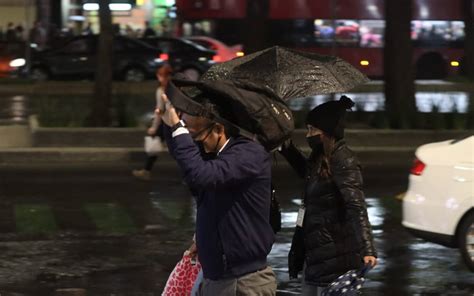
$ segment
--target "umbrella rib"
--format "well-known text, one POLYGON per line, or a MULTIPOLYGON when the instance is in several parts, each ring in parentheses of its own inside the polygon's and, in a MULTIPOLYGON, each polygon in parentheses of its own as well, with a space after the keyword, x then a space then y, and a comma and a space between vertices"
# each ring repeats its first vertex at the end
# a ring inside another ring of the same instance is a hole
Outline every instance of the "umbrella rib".
MULTIPOLYGON (((338 75, 336 75, 337 65, 334 65, 336 66, 330 68, 326 67, 333 75, 338 82, 342 85, 349 85, 350 87, 345 89, 351 89, 355 87, 355 86, 364 82, 364 83, 368 81, 367 77, 364 75, 360 73, 353 73, 358 75, 360 77, 352 77, 354 78, 348 81, 339 79, 338 75), (353 82, 358 81, 358 84, 353 82)), ((347 62, 337 57, 336 56, 336 60, 333 62, 334 64, 339 63, 344 63, 344 72, 348 73, 348 69, 346 66, 347 62)))
POLYGON ((337 56, 335 61, 333 61, 334 65, 334 67, 327 67, 325 68, 328 69, 336 80, 338 81, 340 85, 344 85, 344 81, 340 79, 339 78, 337 74, 339 74, 335 71, 333 71, 333 68, 335 69, 336 67, 335 68, 336 61, 337 63, 339 59, 337 56))

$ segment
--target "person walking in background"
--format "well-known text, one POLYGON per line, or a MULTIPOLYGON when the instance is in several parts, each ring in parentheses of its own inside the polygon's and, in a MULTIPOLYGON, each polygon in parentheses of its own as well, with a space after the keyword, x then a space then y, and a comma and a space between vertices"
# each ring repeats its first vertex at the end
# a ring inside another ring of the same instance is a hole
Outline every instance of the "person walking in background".
POLYGON ((15 28, 16 41, 24 41, 26 36, 24 36, 24 30, 23 26, 19 24, 15 28))
POLYGON ((289 141, 282 146, 281 153, 301 177, 306 179, 305 192, 303 203, 298 216, 297 225, 289 255, 289 268, 290 278, 297 278, 299 272, 303 270, 302 295, 321 295, 322 290, 330 283, 349 270, 360 269, 367 265, 374 267, 377 262, 377 254, 374 246, 371 226, 369 222, 363 190, 361 172, 359 162, 354 154, 346 145, 344 139, 344 114, 355 104, 347 97, 343 96, 339 101, 331 101, 320 105, 309 112, 306 121, 308 130, 306 138, 311 149, 311 155, 307 158, 289 141))
POLYGON ((86 27, 83 29, 82 34, 83 35, 92 35, 94 34, 92 28, 92 24, 89 22, 88 22, 86 27))
POLYGON ((143 37, 152 37, 156 36, 156 33, 154 29, 152 28, 151 27, 149 22, 147 20, 145 23, 145 29, 143 35, 143 37))
POLYGON ((30 30, 30 42, 36 44, 38 50, 41 50, 45 48, 47 43, 47 32, 43 25, 42 25, 41 21, 37 21, 34 23, 34 27, 30 30))
POLYGON ((14 26, 15 25, 11 22, 10 21, 7 25, 6 33, 5 34, 5 38, 7 42, 16 41, 16 34, 14 26))
MULTIPOLYGON (((158 109, 162 94, 164 94, 172 74, 172 67, 166 64, 158 69, 156 73, 157 80, 159 81, 159 86, 156 91, 156 107, 158 109)), ((150 180, 151 176, 151 171, 157 159, 157 155, 149 155, 146 160, 144 168, 139 170, 133 170, 132 173, 134 177, 144 180, 150 180)), ((148 128, 147 133, 150 136, 155 137, 159 137, 163 142, 163 127, 162 123, 161 116, 155 112, 154 115, 151 126, 148 128)))
POLYGON ((133 29, 128 23, 125 28, 125 34, 126 36, 131 38, 135 38, 137 37, 136 33, 133 29))
POLYGON ((117 23, 113 23, 112 25, 112 29, 114 36, 121 36, 122 34, 121 24, 117 23))

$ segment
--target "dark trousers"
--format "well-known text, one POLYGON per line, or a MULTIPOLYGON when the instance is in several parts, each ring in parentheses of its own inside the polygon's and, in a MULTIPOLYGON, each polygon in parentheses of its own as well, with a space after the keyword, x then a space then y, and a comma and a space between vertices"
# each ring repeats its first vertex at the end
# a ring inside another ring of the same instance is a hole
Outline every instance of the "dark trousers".
POLYGON ((146 160, 144 169, 147 171, 151 171, 158 157, 156 156, 148 156, 146 160))
MULTIPOLYGON (((147 171, 151 171, 158 157, 156 156, 147 156, 147 158, 145 162, 145 167, 143 168, 147 171)), ((154 136, 158 136, 162 142, 164 138, 163 124, 160 124, 154 136)))

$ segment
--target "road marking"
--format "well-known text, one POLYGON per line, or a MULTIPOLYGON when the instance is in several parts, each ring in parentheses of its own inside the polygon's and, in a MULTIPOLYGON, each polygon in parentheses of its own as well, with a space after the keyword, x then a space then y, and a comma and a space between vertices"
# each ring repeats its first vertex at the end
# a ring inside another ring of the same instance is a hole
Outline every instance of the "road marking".
POLYGON ((45 233, 49 233, 56 232, 58 229, 51 207, 45 204, 16 204, 15 207, 15 219, 17 232, 24 233, 32 234, 45 233))
POLYGON ((135 232, 137 228, 128 214, 126 210, 120 205, 116 203, 89 203, 85 205, 85 210, 86 212, 94 222, 96 225, 98 230, 107 233, 128 233, 135 232))

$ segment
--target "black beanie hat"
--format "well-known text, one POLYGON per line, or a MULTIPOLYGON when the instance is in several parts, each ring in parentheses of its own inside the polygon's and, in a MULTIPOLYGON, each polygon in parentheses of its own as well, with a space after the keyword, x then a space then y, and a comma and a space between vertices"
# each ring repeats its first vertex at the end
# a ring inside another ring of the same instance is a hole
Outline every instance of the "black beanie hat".
POLYGON ((347 109, 351 109, 354 105, 354 102, 347 96, 343 95, 338 101, 330 101, 317 106, 309 112, 306 119, 306 123, 315 127, 321 130, 325 133, 333 137, 337 140, 344 138, 344 128, 343 119, 347 109))

